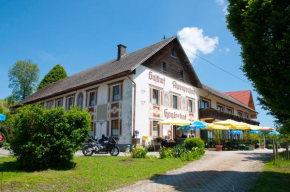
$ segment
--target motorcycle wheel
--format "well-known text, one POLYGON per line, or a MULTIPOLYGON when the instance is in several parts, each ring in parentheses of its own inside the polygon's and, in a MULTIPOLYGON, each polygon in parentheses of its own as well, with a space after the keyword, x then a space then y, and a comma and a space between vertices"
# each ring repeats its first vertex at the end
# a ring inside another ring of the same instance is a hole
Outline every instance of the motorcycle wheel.
POLYGON ((88 146, 86 145, 82 147, 82 151, 85 157, 86 156, 92 156, 94 151, 88 146))
POLYGON ((119 147, 118 146, 114 146, 110 152, 110 155, 113 156, 118 156, 120 151, 119 147))

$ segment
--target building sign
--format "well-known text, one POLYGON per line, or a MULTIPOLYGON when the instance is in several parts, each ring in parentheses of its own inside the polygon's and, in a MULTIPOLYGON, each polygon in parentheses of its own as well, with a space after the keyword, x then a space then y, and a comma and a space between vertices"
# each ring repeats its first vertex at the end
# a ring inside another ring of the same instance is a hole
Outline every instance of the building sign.
POLYGON ((177 83, 178 82, 173 81, 172 84, 173 84, 173 88, 177 89, 179 91, 183 91, 184 93, 188 93, 194 95, 196 94, 194 89, 187 87, 184 86, 177 83))
POLYGON ((149 80, 152 80, 156 83, 154 84, 158 83, 163 84, 164 87, 165 83, 165 78, 162 78, 158 75, 154 75, 150 70, 149 75, 149 80))
POLYGON ((164 116, 166 119, 173 118, 178 118, 186 120, 186 116, 188 116, 186 114, 182 114, 180 111, 179 113, 173 112, 168 111, 168 109, 164 109, 164 116))

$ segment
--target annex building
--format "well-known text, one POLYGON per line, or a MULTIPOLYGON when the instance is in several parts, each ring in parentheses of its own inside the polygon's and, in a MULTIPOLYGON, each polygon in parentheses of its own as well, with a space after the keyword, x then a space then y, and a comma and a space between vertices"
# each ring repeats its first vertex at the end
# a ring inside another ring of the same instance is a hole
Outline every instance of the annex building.
MULTIPOLYGON (((166 137, 174 139, 183 134, 174 126, 164 125, 159 126, 157 122, 171 118, 179 118, 192 121, 199 120, 210 122, 228 119, 232 119, 252 124, 258 125, 260 123, 252 120, 258 117, 254 105, 252 96, 250 91, 233 92, 223 93, 201 83, 183 49, 177 37, 172 37, 139 50, 128 54, 124 45, 118 45, 118 50, 116 58, 105 63, 83 71, 47 86, 20 102, 23 104, 33 104, 39 102, 48 108, 57 107, 63 107, 68 110, 73 106, 78 106, 89 111, 92 117, 91 122, 91 135, 99 137, 103 134, 110 136, 117 136, 121 147, 131 143, 133 134, 135 130, 139 131, 139 139, 143 136, 149 137, 149 140, 155 137, 166 137)), ((198 131, 195 136, 207 138, 211 134, 210 131, 198 131)))

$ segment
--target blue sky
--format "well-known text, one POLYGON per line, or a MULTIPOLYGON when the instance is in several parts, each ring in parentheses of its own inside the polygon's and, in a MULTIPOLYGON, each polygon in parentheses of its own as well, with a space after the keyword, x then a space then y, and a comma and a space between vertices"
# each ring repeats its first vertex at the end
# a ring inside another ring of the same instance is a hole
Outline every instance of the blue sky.
MULTIPOLYGON (((104 1, 98 0, 85 0, 81 1, 71 0, 30 1, 0 0, 0 98, 4 98, 12 93, 9 87, 8 71, 17 60, 32 59, 40 68, 40 80, 55 64, 61 64, 66 69, 67 73, 71 75, 109 60, 115 58, 117 54, 117 44, 126 44, 128 53, 160 41, 163 37, 178 36, 186 49, 195 53, 241 78, 247 80, 240 69, 242 62, 240 55, 240 47, 226 26, 225 18, 227 2, 223 0, 210 0, 206 1, 194 0, 157 0, 138 1, 122 0, 110 0, 104 1)), ((252 86, 225 73, 193 55, 188 55, 198 76, 203 83, 223 92, 243 90, 252 90, 256 108, 259 113, 258 118, 262 126, 273 126, 273 118, 258 106, 257 95, 252 86)))

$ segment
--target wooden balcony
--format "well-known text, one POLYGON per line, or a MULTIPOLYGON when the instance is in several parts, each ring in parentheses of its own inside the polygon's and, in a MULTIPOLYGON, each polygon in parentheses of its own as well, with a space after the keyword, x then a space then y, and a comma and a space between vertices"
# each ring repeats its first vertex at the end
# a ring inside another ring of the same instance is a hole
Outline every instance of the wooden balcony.
POLYGON ((204 109, 199 109, 199 119, 213 119, 224 120, 231 119, 239 122, 243 122, 249 124, 255 125, 259 125, 260 123, 260 122, 249 119, 244 118, 234 115, 226 113, 221 111, 217 111, 216 109, 208 108, 204 109))

